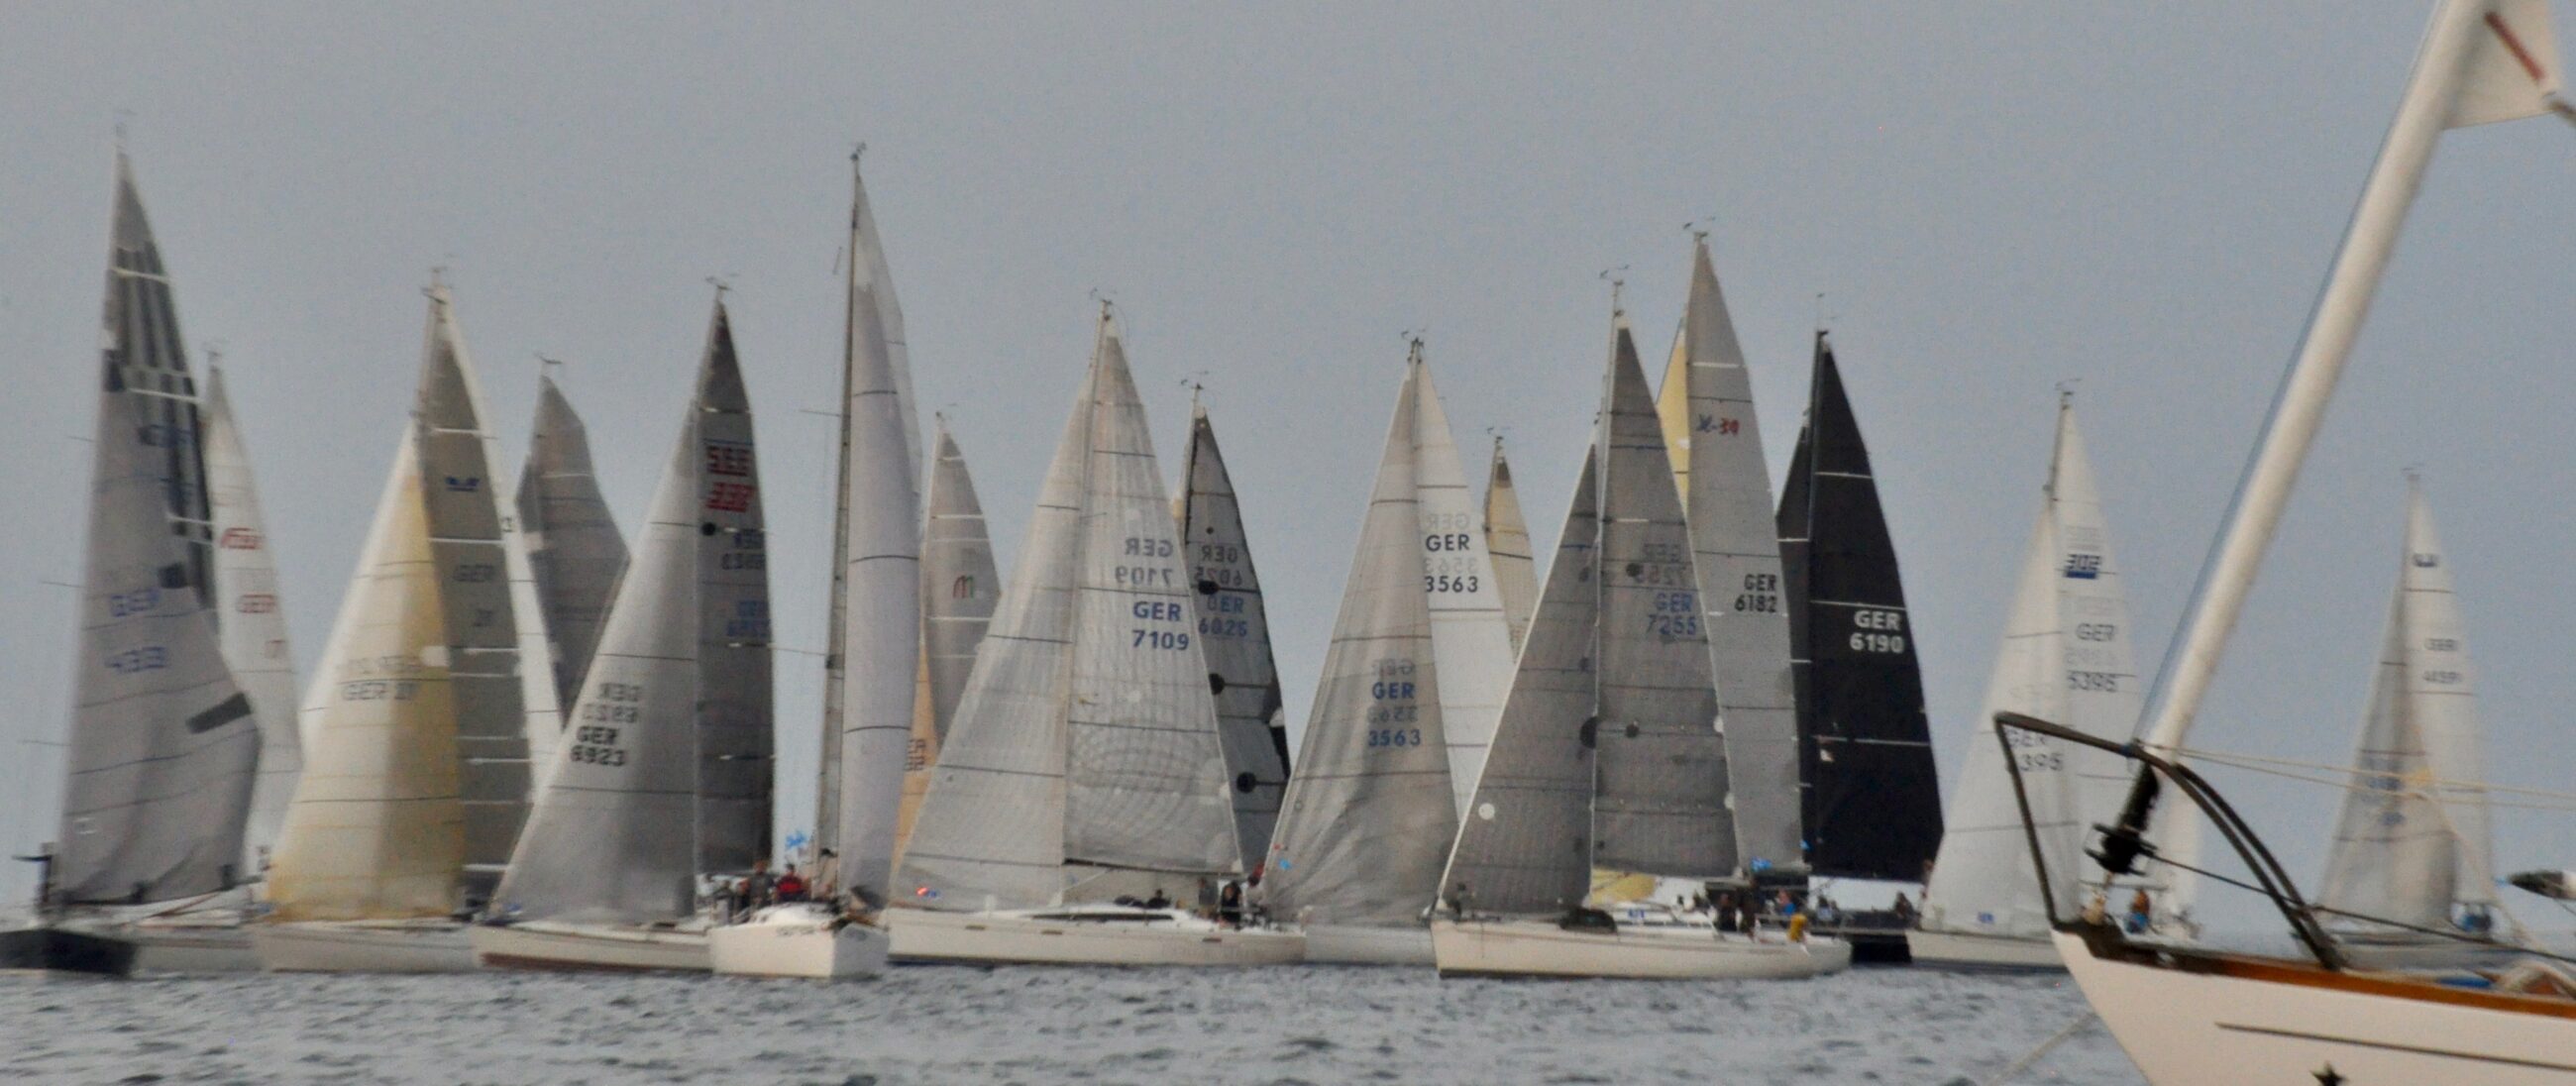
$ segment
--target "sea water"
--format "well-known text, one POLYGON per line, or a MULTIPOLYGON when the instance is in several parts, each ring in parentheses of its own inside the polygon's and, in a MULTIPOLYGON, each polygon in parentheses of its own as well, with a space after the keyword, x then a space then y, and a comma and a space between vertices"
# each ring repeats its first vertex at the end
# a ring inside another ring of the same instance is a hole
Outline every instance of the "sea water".
MULTIPOLYGON (((163 1083, 812 1083, 816 1084, 1051 1083, 1600 1083, 1839 1083, 1982 1084, 2085 1013, 2083 999, 2062 976, 1976 976, 1915 969, 1858 969, 1822 980, 1787 982, 1440 981, 1429 970, 1347 967, 1227 970, 908 967, 875 981, 830 984, 733 978, 488 973, 421 977, 255 975, 106 981, 0 977, 0 1082, 163 1083)), ((2142 1081, 2097 1023, 2081 1029, 2013 1083, 2134 1085, 2142 1081)))

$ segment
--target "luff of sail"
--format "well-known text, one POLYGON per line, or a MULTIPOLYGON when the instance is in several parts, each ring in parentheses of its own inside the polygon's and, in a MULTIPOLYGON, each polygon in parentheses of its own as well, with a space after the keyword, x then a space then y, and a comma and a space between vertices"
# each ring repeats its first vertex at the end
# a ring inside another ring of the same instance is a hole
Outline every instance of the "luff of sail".
POLYGON ((1314 704, 1259 892, 1272 912, 1310 922, 1404 927, 1418 922, 1433 898, 1464 799, 1443 786, 1458 776, 1448 751, 1451 726, 1476 736, 1479 767, 1500 710, 1492 692, 1509 688, 1511 653, 1480 532, 1465 530, 1476 521, 1451 434, 1417 341, 1407 367, 1314 704))
POLYGON ((1524 641, 1538 593, 1533 547, 1503 448, 1503 438, 1495 436, 1483 511, 1482 529, 1495 574, 1495 587, 1504 611, 1511 648, 1516 654, 1524 641))
POLYGON ((1239 860, 1204 661, 1192 634, 1176 529, 1116 330, 1104 312, 1094 361, 1043 485, 1019 566, 1009 580, 959 707, 897 881, 921 904, 974 909, 983 901, 1029 906, 1054 902, 1080 877, 1068 863, 1211 875, 1236 870, 1239 860))
POLYGON ((1794 450, 1778 518, 1799 712, 1804 816, 1811 868, 1819 875, 1919 881, 1943 834, 1938 791, 1913 637, 1894 551, 1870 469, 1870 461, 1825 334, 1818 332, 1808 417, 1794 450))
POLYGON ((1728 312, 1704 233, 1695 240, 1691 291, 1673 358, 1680 364, 1680 387, 1668 369, 1659 415, 1676 467, 1689 525, 1723 728, 1737 847, 1748 872, 1795 873, 1805 867, 1800 795, 1798 724, 1775 506, 1746 362, 1728 312))
POLYGON ((2445 928, 2458 906, 2489 906, 2495 901, 2474 667, 2469 660, 2452 575, 2418 482, 2409 480, 2405 542, 2380 656, 2354 759, 2352 786, 2346 792, 2319 892, 2321 905, 2348 913, 2419 927, 2445 928))
POLYGON ((1259 580, 1231 479, 1205 408, 1194 404, 1191 435, 1182 472, 1181 537, 1199 641, 1208 665, 1208 684, 1213 692, 1242 862, 1246 870, 1260 863, 1279 813, 1282 791, 1289 776, 1282 697, 1259 580))
POLYGON ((305 698, 303 721, 307 759, 267 878, 267 896, 281 921, 446 917, 460 908, 459 879, 465 860, 464 814, 459 798, 460 769, 437 568, 430 548, 415 434, 406 429, 327 648, 305 698))
POLYGON ((628 554, 594 474, 585 426, 550 375, 541 374, 529 449, 518 486, 516 508, 552 650, 551 668, 559 702, 568 704, 580 694, 582 676, 597 642, 628 554))
POLYGON ((302 765, 295 679, 275 563, 245 447, 229 403, 221 370, 210 365, 203 414, 206 471, 215 545, 214 558, 221 651, 237 685, 248 698, 260 731, 260 753, 244 836, 244 873, 258 873, 275 844, 302 765))
MULTIPOLYGON (((136 371, 109 350, 93 445, 92 487, 82 585, 82 626, 61 824, 51 874, 55 901, 144 903, 221 890, 248 874, 241 866, 244 820, 249 808, 261 740, 251 706, 224 664, 200 564, 192 564, 187 526, 174 527, 168 502, 173 492, 170 405, 152 390, 180 386, 165 374, 136 371)), ((193 458, 195 403, 185 405, 193 458)))
POLYGON ((852 350, 845 379, 849 444, 840 475, 848 486, 841 499, 846 515, 845 569, 839 577, 846 595, 840 640, 845 668, 840 742, 839 873, 845 887, 870 902, 886 902, 899 842, 898 825, 922 659, 921 536, 913 444, 916 424, 908 388, 898 380, 899 339, 884 324, 871 287, 862 286, 851 302, 852 350))

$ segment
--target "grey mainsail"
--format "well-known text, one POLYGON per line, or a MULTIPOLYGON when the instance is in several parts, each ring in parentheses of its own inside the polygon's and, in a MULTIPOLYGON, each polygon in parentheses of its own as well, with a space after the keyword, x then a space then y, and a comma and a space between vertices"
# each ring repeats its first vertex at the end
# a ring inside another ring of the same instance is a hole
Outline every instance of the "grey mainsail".
POLYGON ((1503 439, 1498 435, 1494 440, 1484 507, 1483 531, 1494 569, 1497 588, 1506 617, 1511 646, 1516 653, 1524 640, 1538 592, 1533 547, 1504 452, 1503 439))
POLYGON ((1318 689, 1261 886, 1262 901, 1275 913, 1310 923, 1399 926, 1417 923, 1431 902, 1459 821, 1449 738, 1453 728, 1473 736, 1480 767, 1500 708, 1494 696, 1510 684, 1511 647, 1456 450, 1417 341, 1407 367, 1318 689))
POLYGON ((718 303, 690 403, 631 568, 623 579, 576 706, 572 730, 532 811, 495 900, 517 915, 591 921, 652 922, 691 916, 698 873, 743 870, 765 853, 768 818, 768 601, 757 475, 749 409, 723 306, 718 303))
POLYGON ((944 737, 961 699, 979 647, 1002 592, 981 506, 966 462, 942 418, 939 422, 937 455, 925 501, 927 516, 922 556, 925 653, 928 663, 933 715, 938 735, 944 737))
POLYGON ((586 428, 550 375, 540 375, 537 407, 527 456, 519 482, 516 507, 552 649, 551 666, 559 701, 567 704, 579 695, 584 674, 629 554, 594 475, 586 428))
POLYGON ((115 164, 116 186, 102 330, 103 365, 125 393, 137 426, 147 427, 153 476, 161 480, 170 533, 180 539, 190 587, 209 604, 213 598, 211 521, 203 457, 198 391, 187 360, 171 282, 141 202, 129 159, 119 150, 115 164))
POLYGON ((222 372, 210 364, 202 418, 210 512, 215 540, 214 563, 222 654, 238 686, 249 700, 260 732, 260 754, 244 838, 244 873, 259 873, 275 843, 302 767, 296 683, 273 555, 246 450, 226 395, 222 372))
POLYGON ((1208 666, 1208 683, 1214 694, 1242 860, 1247 870, 1260 863, 1280 811, 1281 793, 1289 777, 1283 702, 1261 589, 1235 491, 1206 410, 1194 404, 1191 435, 1182 472, 1184 491, 1180 521, 1198 635, 1208 666))
POLYGON ((1177 532, 1120 342, 1104 312, 1093 365, 1045 480, 1018 568, 1010 579, 959 707, 897 881, 920 903, 973 909, 983 902, 1031 906, 1056 901, 1079 877, 1072 864, 1205 874, 1239 870, 1238 848, 1204 659, 1193 635, 1177 532))
POLYGON ((1680 475, 1723 728, 1738 855, 1748 874, 1804 871, 1796 707, 1775 508, 1747 366, 1724 300, 1704 234, 1695 242, 1691 289, 1673 360, 1681 365, 1679 388, 1668 371, 1661 414, 1667 442, 1683 465, 1680 475))

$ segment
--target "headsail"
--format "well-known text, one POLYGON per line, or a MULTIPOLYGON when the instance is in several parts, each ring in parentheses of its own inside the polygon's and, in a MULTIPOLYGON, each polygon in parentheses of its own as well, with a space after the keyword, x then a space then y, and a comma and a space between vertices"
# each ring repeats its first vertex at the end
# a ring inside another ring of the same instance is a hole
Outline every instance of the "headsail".
POLYGON ((715 306, 698 376, 690 426, 695 430, 699 460, 694 521, 698 684, 696 714, 696 870, 705 873, 742 872, 771 853, 775 748, 771 611, 764 508, 753 416, 726 309, 720 298, 715 306))
POLYGON ((965 461, 943 419, 939 420, 937 454, 925 500, 927 511, 922 558, 923 658, 918 677, 913 730, 907 750, 903 802, 898 818, 898 853, 908 843, 945 735, 954 716, 1001 591, 984 517, 965 461))
POLYGON ((2488 906, 2496 901, 2480 725, 2475 704, 2475 670, 2469 659, 2452 575, 2418 482, 2409 481, 2405 546, 2383 647, 2356 751, 2353 783, 2345 798, 2319 895, 2320 903, 2335 909, 2422 927, 2444 927, 2458 906, 2488 906))
POLYGON ((1474 737, 1479 767, 1500 710, 1494 694, 1509 687, 1512 653, 1481 531, 1460 530, 1474 523, 1462 467, 1417 341, 1401 388, 1332 640, 1261 887, 1264 904, 1283 916, 1343 924, 1404 925, 1417 922, 1433 898, 1448 849, 1456 837, 1460 802, 1448 737, 1453 729, 1474 737))
POLYGON ((1503 440, 1498 434, 1494 441, 1483 511, 1482 530, 1495 572, 1495 587, 1504 610, 1512 650, 1517 653, 1524 640, 1538 594, 1533 548, 1503 448, 1503 440))
POLYGON ((585 426, 550 376, 540 375, 537 411, 515 503, 552 649, 551 668, 559 703, 569 703, 580 694, 582 676, 596 645, 629 553, 594 475, 585 426))
POLYGON ((1795 448, 1777 519, 1799 706, 1804 809, 1810 864, 1818 875, 1911 881, 1921 879, 1942 837, 1942 820, 1915 645, 1895 553, 1873 480, 1868 454, 1826 336, 1817 334, 1809 414, 1795 448))
POLYGON ((216 548, 214 559, 222 653, 236 683, 249 700, 260 732, 260 755, 243 842, 245 875, 259 873, 275 844, 303 762, 297 717, 297 692, 275 564, 244 444, 230 407, 220 369, 210 367, 203 413, 206 471, 216 548))
POLYGON ((1242 861, 1247 870, 1260 863, 1279 813, 1282 791, 1289 776, 1282 697, 1260 585, 1234 489, 1205 408, 1194 405, 1190 441, 1185 455, 1180 524, 1199 641, 1209 668, 1207 681, 1214 694, 1242 861))
POLYGON ((1694 245, 1692 282, 1685 316, 1658 409, 1688 515, 1694 560, 1722 719, 1738 854, 1748 874, 1804 870, 1797 709, 1775 508, 1747 366, 1729 315, 1704 234, 1694 245))

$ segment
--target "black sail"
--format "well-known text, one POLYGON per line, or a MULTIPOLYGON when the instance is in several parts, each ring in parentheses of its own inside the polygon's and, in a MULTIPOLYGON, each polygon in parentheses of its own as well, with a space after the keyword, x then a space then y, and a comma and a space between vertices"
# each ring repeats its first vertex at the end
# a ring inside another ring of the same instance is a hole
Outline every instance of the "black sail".
POLYGON ((116 164, 116 188, 102 339, 105 390, 132 394, 122 398, 138 414, 137 431, 157 453, 173 534, 182 540, 188 581, 203 602, 211 602, 211 520, 201 444, 198 392, 186 355, 169 280, 125 156, 120 151, 116 164))
POLYGON ((1820 876, 1920 881, 1942 838, 1942 816, 1917 657, 1897 560, 1870 467, 1869 456, 1825 335, 1816 338, 1810 408, 1793 455, 1777 519, 1790 616, 1800 743, 1804 825, 1812 870, 1820 876))

